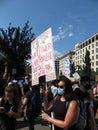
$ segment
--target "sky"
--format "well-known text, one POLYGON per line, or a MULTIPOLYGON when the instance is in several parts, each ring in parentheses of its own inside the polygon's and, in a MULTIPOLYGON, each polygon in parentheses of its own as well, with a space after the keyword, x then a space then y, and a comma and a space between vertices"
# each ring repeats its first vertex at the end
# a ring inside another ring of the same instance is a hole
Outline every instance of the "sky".
POLYGON ((98 0, 0 0, 0 28, 8 29, 7 28, 10 22, 11 23, 13 24, 11 25, 16 27, 19 26, 22 28, 26 22, 27 21, 29 21, 29 25, 33 28, 32 32, 35 33, 35 37, 39 36, 40 34, 50 27, 52 28, 53 40, 54 49, 55 57, 57 57, 75 49, 75 44, 83 42, 86 39, 98 32, 98 0))

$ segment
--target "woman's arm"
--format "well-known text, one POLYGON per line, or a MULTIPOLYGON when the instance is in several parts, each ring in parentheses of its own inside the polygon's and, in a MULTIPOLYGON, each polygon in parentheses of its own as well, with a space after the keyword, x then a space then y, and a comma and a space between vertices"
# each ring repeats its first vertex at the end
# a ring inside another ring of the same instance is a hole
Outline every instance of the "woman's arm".
POLYGON ((78 110, 78 103, 75 101, 71 101, 69 107, 65 116, 65 120, 63 121, 52 118, 46 114, 44 113, 42 114, 42 118, 57 126, 66 130, 75 124, 78 118, 79 111, 78 110))
POLYGON ((24 97, 25 93, 24 95, 24 87, 22 85, 21 90, 22 97, 24 97))
POLYGON ((28 100, 27 96, 26 98, 25 96, 22 103, 22 107, 20 108, 24 109, 27 104, 28 100))
POLYGON ((57 97, 57 96, 53 98, 53 100, 49 102, 48 102, 47 98, 48 94, 47 89, 43 96, 44 106, 44 111, 47 112, 51 111, 54 103, 56 101, 57 97))
POLYGON ((7 61, 5 64, 5 68, 3 76, 3 79, 7 79, 8 73, 8 67, 7 63, 8 65, 7 61))
POLYGON ((20 105, 19 103, 17 112, 14 112, 11 108, 10 111, 6 112, 6 115, 10 116, 8 117, 20 118, 21 114, 21 103, 20 105))
POLYGON ((2 98, 0 98, 0 106, 1 104, 2 98))

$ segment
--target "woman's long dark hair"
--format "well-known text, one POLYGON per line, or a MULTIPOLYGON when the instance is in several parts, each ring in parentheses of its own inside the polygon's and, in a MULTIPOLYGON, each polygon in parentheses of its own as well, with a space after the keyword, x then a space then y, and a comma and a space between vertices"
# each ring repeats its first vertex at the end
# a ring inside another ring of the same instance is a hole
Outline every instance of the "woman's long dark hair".
POLYGON ((61 77, 60 75, 59 82, 61 81, 64 82, 65 86, 65 92, 64 97, 68 100, 76 100, 76 97, 73 91, 71 81, 66 77, 62 75, 61 77))

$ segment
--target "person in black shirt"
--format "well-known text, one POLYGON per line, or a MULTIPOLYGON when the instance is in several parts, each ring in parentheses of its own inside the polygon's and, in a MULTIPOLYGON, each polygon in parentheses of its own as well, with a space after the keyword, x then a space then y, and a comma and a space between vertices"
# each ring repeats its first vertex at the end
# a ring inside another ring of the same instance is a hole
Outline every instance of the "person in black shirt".
POLYGON ((89 91, 91 89, 92 85, 91 86, 91 81, 90 77, 86 76, 82 76, 84 77, 81 77, 80 81, 80 85, 78 89, 77 87, 74 91, 76 95, 78 100, 79 100, 81 107, 85 112, 84 116, 85 116, 86 121, 86 125, 84 129, 85 130, 97 130, 97 129, 94 117, 93 104, 93 102, 90 96, 89 91))
POLYGON ((76 130, 75 125, 78 118, 78 112, 79 114, 78 108, 78 104, 74 95, 71 84, 70 80, 64 76, 60 79, 60 80, 58 84, 58 93, 56 97, 53 97, 55 98, 51 101, 52 102, 48 104, 47 99, 47 92, 45 93, 44 104, 44 111, 46 111, 42 113, 42 118, 48 121, 54 125, 54 130, 76 130), (51 117, 48 114, 44 113, 49 111, 53 111, 53 115, 55 116, 51 117), (67 103, 69 103, 68 108, 67 107, 67 103))
POLYGON ((34 104, 36 105, 34 100, 32 101, 33 96, 35 99, 36 97, 34 96, 37 96, 37 100, 36 98, 37 101, 39 97, 40 99, 40 96, 39 87, 36 85, 32 87, 32 90, 27 92, 25 96, 23 101, 22 108, 22 109, 26 108, 24 107, 27 106, 26 114, 28 119, 29 126, 29 130, 34 130, 34 121, 36 117, 37 117, 39 113, 36 112, 34 108, 35 107, 34 104))

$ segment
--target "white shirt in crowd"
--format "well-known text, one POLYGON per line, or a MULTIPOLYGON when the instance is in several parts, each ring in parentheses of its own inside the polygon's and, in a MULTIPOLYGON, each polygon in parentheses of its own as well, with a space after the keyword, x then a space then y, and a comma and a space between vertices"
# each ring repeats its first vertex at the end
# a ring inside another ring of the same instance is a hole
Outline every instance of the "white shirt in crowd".
POLYGON ((58 91, 56 86, 52 85, 51 87, 51 91, 53 95, 53 97, 57 94, 57 90, 58 91))

